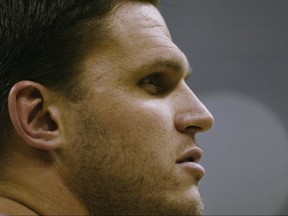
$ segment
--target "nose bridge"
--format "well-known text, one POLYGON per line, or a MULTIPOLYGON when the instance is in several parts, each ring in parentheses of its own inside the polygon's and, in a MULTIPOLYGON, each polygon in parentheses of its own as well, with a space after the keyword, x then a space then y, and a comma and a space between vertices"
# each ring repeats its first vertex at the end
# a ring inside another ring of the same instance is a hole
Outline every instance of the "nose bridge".
POLYGON ((175 100, 176 102, 175 126, 177 130, 182 132, 189 131, 193 130, 195 134, 195 132, 201 132, 206 131, 212 127, 214 123, 214 119, 212 115, 205 106, 187 85, 186 82, 180 89, 179 94, 175 100))

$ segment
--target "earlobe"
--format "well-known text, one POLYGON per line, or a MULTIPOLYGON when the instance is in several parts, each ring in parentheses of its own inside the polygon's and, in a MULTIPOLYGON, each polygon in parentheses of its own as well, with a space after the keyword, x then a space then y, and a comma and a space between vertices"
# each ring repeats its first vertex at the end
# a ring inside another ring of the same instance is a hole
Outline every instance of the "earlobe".
POLYGON ((50 151, 59 148, 62 141, 62 133, 60 125, 60 117, 56 106, 51 103, 51 94, 43 85, 30 81, 20 81, 14 85, 9 94, 8 101, 8 108, 10 117, 13 125, 19 136, 28 144, 35 148, 37 148, 50 151))

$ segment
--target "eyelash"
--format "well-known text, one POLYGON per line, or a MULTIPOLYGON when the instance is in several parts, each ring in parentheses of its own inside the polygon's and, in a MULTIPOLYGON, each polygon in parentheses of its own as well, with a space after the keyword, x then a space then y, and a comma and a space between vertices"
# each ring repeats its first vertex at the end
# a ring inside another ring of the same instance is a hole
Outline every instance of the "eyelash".
POLYGON ((140 85, 145 88, 148 92, 149 93, 152 95, 162 94, 167 93, 169 89, 169 84, 168 86, 166 81, 165 83, 165 78, 159 73, 154 73, 144 78, 140 81, 140 85))

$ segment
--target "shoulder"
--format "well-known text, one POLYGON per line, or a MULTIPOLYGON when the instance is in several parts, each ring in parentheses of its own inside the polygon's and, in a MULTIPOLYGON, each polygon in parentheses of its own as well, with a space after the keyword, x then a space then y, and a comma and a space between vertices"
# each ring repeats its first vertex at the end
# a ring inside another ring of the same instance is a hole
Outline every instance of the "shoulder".
POLYGON ((23 204, 17 203, 17 202, 0 196, 0 216, 5 215, 37 215, 36 213, 22 205, 23 204))

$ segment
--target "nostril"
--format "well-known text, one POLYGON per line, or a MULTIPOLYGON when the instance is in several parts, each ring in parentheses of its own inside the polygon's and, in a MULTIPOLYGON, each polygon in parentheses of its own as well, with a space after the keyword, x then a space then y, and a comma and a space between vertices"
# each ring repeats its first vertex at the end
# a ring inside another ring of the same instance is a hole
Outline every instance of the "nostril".
POLYGON ((178 131, 182 133, 192 133, 203 132, 209 130, 214 124, 214 119, 213 117, 207 109, 199 110, 194 110, 192 109, 189 113, 189 111, 176 115, 175 122, 175 126, 178 131))
POLYGON ((195 132, 193 133, 198 132, 203 130, 201 127, 197 126, 189 126, 185 128, 185 131, 190 132, 195 132))
POLYGON ((195 134, 195 132, 201 130, 201 127, 197 124, 195 123, 197 120, 190 116, 186 115, 179 115, 175 120, 175 125, 176 129, 180 132, 192 132, 192 130, 195 134))

